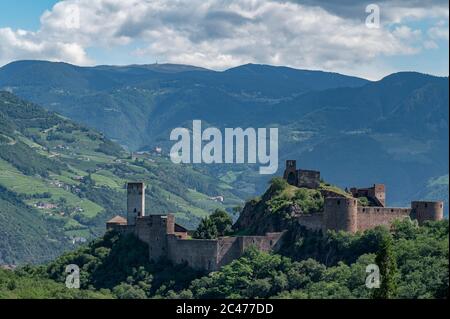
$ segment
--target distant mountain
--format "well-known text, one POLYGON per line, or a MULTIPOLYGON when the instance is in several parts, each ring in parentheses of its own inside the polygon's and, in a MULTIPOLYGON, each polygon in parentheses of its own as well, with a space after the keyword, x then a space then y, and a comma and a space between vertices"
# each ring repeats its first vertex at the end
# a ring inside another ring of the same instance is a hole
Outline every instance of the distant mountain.
POLYGON ((147 203, 147 213, 175 213, 180 223, 193 229, 200 219, 217 208, 230 209, 241 203, 241 199, 230 192, 231 186, 223 182, 218 184, 215 179, 191 168, 177 166, 158 154, 139 154, 130 159, 130 154, 100 133, 18 98, 10 93, 0 92, 0 264, 36 263, 51 259, 83 242, 104 233, 106 221, 116 215, 125 216, 126 204, 125 185, 127 181, 142 180, 148 184, 147 203), (210 197, 224 196, 224 203, 217 202, 210 197))
MULTIPOLYGON (((151 66, 103 67, 82 68, 66 64, 35 61, 22 61, 9 64, 0 69, 0 87, 104 132, 110 138, 131 149, 152 149, 158 145, 167 151, 171 144, 169 134, 172 129, 180 126, 189 127, 194 119, 202 119, 204 124, 220 127, 260 127, 277 126, 280 130, 280 175, 286 158, 297 159, 300 167, 319 169, 326 180, 341 187, 354 186, 368 186, 374 183, 386 183, 389 205, 406 205, 417 196, 442 193, 430 191, 429 181, 448 174, 448 79, 412 72, 397 73, 375 82, 333 73, 249 64, 221 72, 186 67, 157 65, 151 66)), ((201 169, 215 175, 219 180, 233 185, 235 190, 247 197, 264 191, 268 177, 256 174, 251 166, 206 166, 201 169)))
POLYGON ((368 81, 332 73, 298 70, 287 68, 256 65, 247 65, 222 72, 216 72, 194 67, 173 65, 133 66, 118 67, 104 66, 89 68, 75 66, 64 63, 55 63, 39 61, 21 61, 6 65, 0 69, 0 88, 11 91, 22 97, 38 103, 78 121, 106 132, 109 137, 132 149, 138 149, 144 146, 163 130, 169 128, 190 116, 200 116, 205 113, 224 121, 238 119, 244 110, 250 111, 261 103, 272 104, 291 99, 305 92, 345 86, 360 86, 368 81))

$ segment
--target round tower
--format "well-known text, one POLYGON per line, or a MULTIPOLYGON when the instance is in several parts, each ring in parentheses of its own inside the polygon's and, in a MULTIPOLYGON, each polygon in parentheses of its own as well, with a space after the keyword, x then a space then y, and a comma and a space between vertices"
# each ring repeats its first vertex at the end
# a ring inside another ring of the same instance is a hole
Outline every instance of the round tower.
POLYGON ((443 201, 412 201, 411 206, 412 210, 411 217, 417 219, 419 224, 420 225, 429 220, 434 221, 443 219, 443 201))
POLYGON ((332 230, 339 231, 341 230, 354 233, 357 231, 357 200, 354 198, 334 197, 325 198, 324 209, 324 226, 325 230, 332 230))

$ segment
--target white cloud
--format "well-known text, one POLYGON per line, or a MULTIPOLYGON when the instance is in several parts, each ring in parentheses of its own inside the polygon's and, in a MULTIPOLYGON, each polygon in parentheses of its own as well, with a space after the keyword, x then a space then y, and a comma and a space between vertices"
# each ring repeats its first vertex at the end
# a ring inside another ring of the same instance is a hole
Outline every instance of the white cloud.
POLYGON ((54 41, 48 39, 40 33, 30 32, 23 30, 17 30, 15 31, 9 28, 0 28, 0 63, 10 62, 11 60, 32 59, 43 59, 53 61, 64 61, 80 65, 90 64, 91 62, 82 46, 74 42, 54 41))
POLYGON ((439 24, 433 27, 428 30, 428 34, 430 37, 431 38, 435 40, 444 40, 449 41, 449 27, 447 23, 447 25, 443 25, 439 23, 439 24))
MULTIPOLYGON (((77 64, 92 64, 85 51, 91 48, 113 48, 133 44, 132 54, 153 61, 155 57, 164 62, 191 64, 217 69, 223 69, 249 62, 282 65, 311 69, 321 69, 356 74, 373 78, 381 72, 377 59, 387 56, 416 54, 420 48, 421 32, 402 25, 392 28, 384 25, 379 29, 366 28, 363 20, 335 14, 320 7, 291 2, 254 0, 184 0, 165 1, 161 0, 67 0, 58 3, 41 17, 41 29, 35 32, 6 29, 0 29, 0 63, 15 59, 36 58, 65 61, 77 64)), ((439 7, 435 9, 415 7, 390 7, 382 12, 389 21, 399 23, 407 19, 421 19, 425 17, 441 18, 445 15, 439 7)), ((442 29, 428 31, 429 37, 441 37, 442 29)))

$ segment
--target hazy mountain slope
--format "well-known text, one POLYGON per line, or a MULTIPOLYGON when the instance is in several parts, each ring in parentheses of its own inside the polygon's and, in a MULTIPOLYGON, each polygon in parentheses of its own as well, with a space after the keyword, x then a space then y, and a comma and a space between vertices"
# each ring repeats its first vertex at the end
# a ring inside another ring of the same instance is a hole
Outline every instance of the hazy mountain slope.
POLYGON ((248 65, 222 72, 216 72, 187 66, 165 65, 114 67, 102 66, 90 68, 83 68, 63 63, 53 63, 41 61, 18 61, 0 68, 0 88, 12 91, 22 97, 38 103, 80 122, 106 132, 108 136, 133 149, 141 148, 164 130, 178 123, 188 115, 201 116, 207 113, 223 122, 242 118, 242 111, 247 110, 246 116, 251 115, 252 108, 259 107, 259 103, 270 104, 290 99, 308 91, 345 86, 359 86, 365 84, 367 80, 335 74, 316 71, 305 71, 281 67, 277 68, 257 65, 248 65), (115 125, 120 120, 121 126, 115 125))
MULTIPOLYGON (((319 169, 327 180, 342 187, 351 186, 367 186, 376 182, 386 183, 388 192, 388 202, 393 205, 407 205, 409 201, 423 192, 429 180, 448 174, 448 79, 411 72, 393 74, 379 81, 373 82, 337 74, 258 65, 246 65, 222 72, 217 72, 172 66, 173 72, 164 71, 164 65, 144 66, 81 68, 69 65, 44 62, 23 61, 10 64, 0 69, 0 86, 96 128, 130 148, 152 149, 161 145, 166 153, 172 144, 169 140, 169 132, 177 126, 190 127, 193 119, 202 119, 204 124, 220 127, 260 127, 277 126, 280 130, 280 175, 286 158, 296 158, 300 167, 319 169)), ((255 173, 254 167, 218 165, 201 168, 222 180, 230 184, 245 197, 262 192, 268 178, 255 173)))
POLYGON ((9 93, 0 92, 0 264, 9 263, 39 262, 50 259, 83 239, 87 239, 103 234, 106 220, 118 214, 125 215, 126 196, 124 187, 127 181, 142 180, 149 185, 147 196, 147 213, 175 213, 179 223, 191 228, 195 227, 200 218, 219 207, 229 209, 241 203, 241 199, 230 192, 231 187, 224 182, 219 183, 213 178, 193 169, 174 165, 167 159, 157 155, 143 154, 137 159, 129 159, 129 153, 97 132, 47 111, 36 105, 24 101, 9 93), (224 203, 218 203, 209 197, 223 195, 224 203))

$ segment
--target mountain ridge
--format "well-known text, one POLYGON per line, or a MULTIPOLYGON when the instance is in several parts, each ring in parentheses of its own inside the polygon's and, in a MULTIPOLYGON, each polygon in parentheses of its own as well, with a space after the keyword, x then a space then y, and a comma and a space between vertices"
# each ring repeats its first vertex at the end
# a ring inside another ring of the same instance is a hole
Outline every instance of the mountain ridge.
MULTIPOLYGON (((160 146, 166 154, 171 144, 168 137, 174 127, 190 127, 193 119, 201 119, 204 126, 227 127, 279 127, 280 171, 284 166, 284 159, 297 159, 302 167, 320 170, 329 181, 341 187, 370 185, 374 183, 386 183, 389 199, 392 205, 406 205, 415 194, 438 194, 428 187, 431 180, 448 175, 448 77, 438 77, 415 72, 401 72, 390 75, 378 81, 369 81, 318 71, 295 70, 290 68, 248 64, 221 72, 211 71, 171 73, 143 72, 128 78, 124 72, 100 71, 98 79, 87 81, 93 71, 89 68, 81 73, 82 80, 65 76, 62 72, 48 71, 54 81, 33 81, 34 73, 25 71, 12 78, 4 68, 0 68, 0 88, 7 88, 22 97, 33 101, 77 121, 97 129, 130 150, 150 150, 160 146)), ((261 192, 268 179, 254 173, 252 167, 205 166, 201 167, 221 180, 233 181, 233 187, 248 198, 261 192)), ((39 74, 45 80, 45 71, 39 74)))

